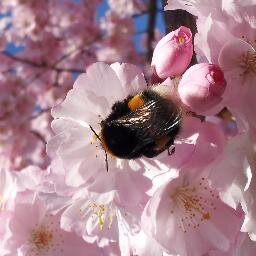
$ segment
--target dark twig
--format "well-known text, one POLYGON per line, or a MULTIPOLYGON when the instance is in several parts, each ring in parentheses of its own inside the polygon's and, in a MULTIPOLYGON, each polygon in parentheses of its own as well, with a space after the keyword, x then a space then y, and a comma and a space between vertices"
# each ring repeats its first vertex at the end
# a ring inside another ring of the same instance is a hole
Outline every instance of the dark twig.
POLYGON ((37 118, 41 115, 45 113, 50 111, 51 109, 51 107, 44 109, 42 109, 35 114, 30 117, 29 120, 33 120, 37 118))
POLYGON ((157 0, 150 0, 149 3, 148 14, 149 12, 148 28, 148 32, 147 30, 148 35, 147 40, 147 59, 150 64, 152 58, 153 52, 152 42, 154 41, 155 37, 155 27, 157 11, 157 0))
MULTIPOLYGON (((98 35, 89 43, 84 48, 84 46, 80 48, 76 48, 70 51, 62 56, 54 63, 50 65, 46 63, 36 63, 32 61, 18 57, 9 53, 5 51, 4 52, 0 52, 1 53, 14 60, 39 68, 43 68, 47 70, 46 71, 51 70, 58 72, 64 72, 79 73, 83 73, 84 71, 85 70, 70 68, 61 68, 57 67, 58 64, 75 53, 83 53, 87 51, 89 55, 90 53, 89 49, 91 45, 91 43, 92 43, 100 39, 102 35, 98 35)), ((35 74, 30 80, 28 83, 28 85, 32 83, 36 80, 43 76, 45 73, 45 70, 44 72, 40 72, 35 74)))
POLYGON ((23 58, 13 55, 10 53, 6 51, 2 51, 1 53, 7 57, 14 60, 18 62, 21 62, 28 65, 38 68, 43 68, 53 70, 59 72, 71 72, 80 73, 84 72, 84 70, 72 68, 61 68, 57 67, 54 65, 49 65, 46 63, 39 63, 31 61, 27 59, 23 58))
POLYGON ((37 131, 33 130, 29 131, 33 134, 41 141, 46 145, 46 141, 44 137, 37 131))

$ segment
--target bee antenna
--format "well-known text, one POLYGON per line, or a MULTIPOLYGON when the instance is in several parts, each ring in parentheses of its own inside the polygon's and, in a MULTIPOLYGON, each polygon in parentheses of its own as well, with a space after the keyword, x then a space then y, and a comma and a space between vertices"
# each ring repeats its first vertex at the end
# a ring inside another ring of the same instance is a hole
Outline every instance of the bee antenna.
POLYGON ((90 128, 94 134, 97 138, 98 139, 101 141, 101 139, 94 129, 93 129, 91 125, 89 125, 90 128))
MULTIPOLYGON (((103 146, 103 149, 105 153, 105 157, 106 169, 108 173, 108 159, 106 150, 105 150, 103 146)), ((90 128, 98 140, 99 138, 99 142, 100 140, 102 142, 101 138, 99 136, 96 132, 92 127, 93 126, 89 125, 90 128)))

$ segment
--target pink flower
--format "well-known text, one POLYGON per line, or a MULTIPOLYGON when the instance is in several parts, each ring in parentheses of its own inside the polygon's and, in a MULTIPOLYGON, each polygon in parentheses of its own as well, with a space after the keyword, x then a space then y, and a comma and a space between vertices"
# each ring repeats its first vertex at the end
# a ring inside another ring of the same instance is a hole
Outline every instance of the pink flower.
POLYGON ((117 63, 110 66, 103 63, 96 63, 89 67, 86 74, 80 75, 74 85, 74 87, 67 95, 66 99, 52 110, 52 114, 55 119, 52 124, 52 128, 56 135, 49 141, 47 147, 48 151, 55 159, 59 158, 65 170, 66 170, 65 177, 67 184, 75 187, 88 182, 91 178, 95 181, 98 177, 100 172, 105 173, 106 176, 112 172, 116 175, 125 167, 129 169, 137 170, 142 168, 137 161, 131 160, 124 160, 112 157, 108 157, 109 172, 106 171, 105 155, 100 142, 96 138, 89 126, 90 124, 98 134, 101 130, 100 123, 110 114, 112 105, 118 101, 125 99, 129 95, 133 95, 146 88, 146 83, 142 73, 134 66, 130 64, 123 64, 121 65, 117 63))
MULTIPOLYGON (((252 149, 252 143, 250 143, 250 139, 247 134, 239 134, 229 139, 224 148, 223 153, 217 156, 211 164, 209 171, 209 179, 215 188, 223 191, 223 196, 226 190, 230 192, 232 191, 232 186, 235 185, 240 191, 244 191, 247 183, 251 184, 250 183, 247 171, 248 165, 247 155, 252 149), (223 174, 223 170, 225 170, 225 177, 223 174)), ((236 208, 241 199, 240 195, 239 198, 235 194, 234 200, 230 200, 230 195, 228 201, 223 198, 231 207, 236 208)))
MULTIPOLYGON (((131 5, 131 1, 126 1, 126 4, 122 3, 118 3, 115 1, 115 8, 108 10, 104 19, 101 20, 101 26, 104 30, 104 38, 102 41, 101 48, 97 47, 96 55, 98 61, 111 62, 115 62, 121 60, 125 60, 128 62, 140 61, 138 57, 135 53, 135 47, 132 38, 134 31, 134 25, 131 19, 124 13, 122 15, 114 9, 119 9, 118 6, 119 4, 123 6, 123 10, 126 9, 126 12, 129 12, 129 6, 131 5), (122 46, 126 45, 126 47, 122 46), (118 24, 118 26, 115 25, 118 24)), ((109 2, 109 4, 113 6, 113 3, 109 2)))
MULTIPOLYGON (((63 213, 61 219, 61 226, 64 230, 75 233, 80 236, 86 241, 90 243, 95 242, 101 247, 108 246, 114 243, 118 243, 122 253, 126 248, 130 248, 129 238, 140 231, 140 218, 143 207, 139 202, 136 206, 136 197, 135 200, 135 204, 131 205, 130 201, 127 205, 125 201, 120 202, 118 192, 114 191, 99 194, 97 193, 88 193, 84 190, 79 190, 72 203, 63 213)), ((124 253, 123 253, 120 255, 129 255, 124 253)))
POLYGON ((142 0, 137 0, 116 0, 109 0, 108 3, 111 9, 118 13, 119 15, 124 16, 132 15, 137 14, 143 11, 145 11, 146 7, 142 0))
POLYGON ((230 39, 234 36, 238 38, 244 38, 253 43, 255 39, 255 4, 254 0, 244 1, 215 1, 193 0, 168 0, 168 4, 165 6, 165 10, 183 9, 195 16, 196 16, 197 33, 194 41, 196 56, 206 57, 209 62, 213 63, 217 63, 220 48, 230 39))
POLYGON ((144 207, 148 199, 146 192, 150 187, 151 183, 148 178, 142 175, 140 171, 130 171, 128 167, 121 171, 115 170, 119 173, 110 172, 108 173, 104 171, 99 173, 97 179, 91 180, 91 184, 87 187, 92 191, 98 192, 88 192, 87 188, 78 188, 72 190, 65 186, 63 179, 59 178, 55 174, 54 179, 58 179, 58 183, 56 187, 58 190, 58 194, 53 194, 47 203, 55 210, 66 208, 62 215, 61 222, 62 228, 68 231, 74 232, 88 242, 96 241, 100 247, 116 243, 120 246, 120 251, 124 250, 123 245, 130 247, 129 237, 140 230, 140 217, 144 207), (123 239, 128 240, 126 243, 123 239))
POLYGON ((9 75, 6 75, 2 77, 0 75, 0 122, 1 132, 0 136, 1 140, 1 143, 3 143, 10 137, 21 137, 20 134, 24 134, 29 128, 28 119, 32 114, 35 107, 35 95, 30 89, 26 87, 25 83, 20 78, 9 75))
POLYGON ((7 255, 51 256, 56 255, 71 256, 75 249, 75 255, 83 256, 86 251, 90 255, 99 256, 101 249, 92 244, 87 243, 73 233, 62 230, 59 223, 60 219, 60 214, 54 215, 48 211, 45 204, 32 192, 27 192, 18 195, 14 209, 11 215, 6 217, 6 224, 8 227, 8 233, 6 233, 7 238, 3 248, 11 253, 7 255))
POLYGON ((247 173, 249 173, 249 181, 242 192, 242 196, 241 203, 243 209, 245 213, 245 218, 242 226, 241 229, 242 232, 248 232, 249 236, 251 240, 256 241, 256 202, 255 198, 256 188, 255 190, 256 184, 256 176, 255 178, 256 172, 256 166, 255 153, 254 156, 251 156, 251 159, 249 159, 251 166, 246 169, 247 173))
POLYGON ((18 189, 19 193, 21 191, 29 190, 33 191, 49 193, 54 191, 53 183, 50 175, 50 171, 49 169, 45 170, 40 169, 38 166, 29 166, 17 172, 12 172, 12 176, 14 177, 17 184, 18 189))
POLYGON ((233 255, 242 256, 255 256, 256 248, 256 243, 253 241, 251 241, 247 234, 241 233, 239 233, 236 240, 235 244, 231 247, 229 251, 224 253, 220 251, 213 250, 203 256, 235 256, 233 255))
POLYGON ((240 243, 238 248, 236 248, 237 255, 243 255, 250 256, 254 256, 256 251, 256 245, 255 241, 251 241, 249 237, 245 233, 240 239, 240 243))
POLYGON ((222 95, 224 92, 226 85, 226 81, 223 73, 221 69, 217 65, 206 63, 201 63, 192 66, 184 73, 179 84, 178 91, 181 99, 184 104, 191 108, 191 110, 197 113, 201 113, 206 111, 212 108, 218 104, 222 99, 222 95))
POLYGON ((192 35, 191 31, 187 28, 182 26, 178 29, 169 33, 159 41, 154 50, 151 65, 153 68, 155 74, 162 79, 164 79, 168 77, 172 77, 180 75, 185 71, 191 60, 193 54, 192 35))
POLYGON ((192 168, 203 168, 213 161, 215 159, 222 154, 226 142, 223 131, 215 124, 206 121, 202 123, 198 118, 192 117, 188 117, 183 119, 183 126, 178 138, 177 139, 175 145, 175 153, 171 157, 167 158, 165 152, 158 156, 158 160, 167 164, 172 168, 187 170, 189 173, 192 168))
POLYGON ((4 170, 0 170, 0 216, 4 211, 12 209, 13 205, 13 202, 16 196, 17 190, 17 184, 15 176, 10 172, 4 170))
POLYGON ((233 209, 224 203, 219 197, 219 193, 215 188, 210 186, 207 176, 186 174, 180 174, 178 178, 174 179, 160 187, 151 198, 145 208, 142 217, 142 227, 145 232, 159 243, 170 253, 185 256, 199 256, 203 255, 213 248, 223 251, 228 251, 235 238, 240 228, 242 216, 233 209))
POLYGON ((238 123, 239 130, 245 130, 248 125, 255 127, 256 120, 255 116, 256 100, 255 102, 256 88, 254 85, 256 82, 256 52, 252 45, 240 39, 234 39, 229 41, 224 45, 220 51, 219 58, 219 62, 222 69, 224 70, 228 85, 225 92, 223 96, 223 103, 231 112, 235 117, 238 123))
MULTIPOLYGON (((164 255, 163 252, 163 249, 161 245, 156 241, 150 237, 146 235, 142 230, 140 233, 133 237, 133 246, 135 249, 135 255, 144 256, 157 256, 164 255)), ((164 256, 172 256, 170 255, 166 255, 164 256)))
POLYGON ((241 232, 247 232, 252 240, 256 240, 256 203, 255 196, 256 179, 255 175, 256 171, 255 152, 254 146, 248 134, 240 134, 230 139, 225 148, 222 155, 216 158, 209 169, 210 170, 209 179, 215 188, 216 187, 222 190, 221 195, 222 200, 223 200, 232 207, 236 208, 240 203, 245 214, 244 222, 241 228, 241 232), (225 170, 225 177, 223 174, 223 170, 225 170))

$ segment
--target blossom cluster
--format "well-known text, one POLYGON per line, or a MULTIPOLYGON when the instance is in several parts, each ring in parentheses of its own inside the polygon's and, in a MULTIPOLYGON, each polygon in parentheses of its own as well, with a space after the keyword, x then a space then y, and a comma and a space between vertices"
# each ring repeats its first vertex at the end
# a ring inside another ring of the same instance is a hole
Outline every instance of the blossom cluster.
MULTIPOLYGON (((256 6, 254 1, 220 1, 186 0, 169 0, 165 9, 184 9, 197 17, 197 33, 194 38, 189 28, 182 26, 166 35, 156 45, 151 62, 152 76, 147 80, 140 68, 132 64, 116 62, 110 65, 103 62, 97 62, 88 66, 85 73, 80 74, 65 99, 51 109, 53 120, 51 124, 53 135, 49 135, 46 150, 51 163, 44 168, 32 164, 16 173, 4 168, 0 169, 0 255, 49 256, 91 255, 136 256, 254 256, 256 252, 256 124, 255 116, 256 102, 256 54, 255 50, 256 30, 256 6), (144 147, 142 156, 130 158, 128 153, 121 158, 111 150, 102 129, 109 121, 121 120, 118 126, 130 122, 121 134, 109 133, 109 139, 121 152, 129 152, 125 147, 138 147, 142 151, 143 139, 135 145, 127 139, 130 128, 143 135, 157 133, 156 148, 149 144, 144 147), (147 90, 163 96, 163 101, 176 106, 178 110, 170 118, 169 130, 179 122, 180 127, 171 144, 165 142, 171 135, 163 129, 162 116, 154 115, 153 101, 145 108, 141 95, 147 90), (119 109, 120 104, 126 104, 130 112, 136 111, 137 115, 127 114, 122 118, 123 109, 119 109), (198 63, 189 67, 194 50, 198 63), (141 123, 149 116, 150 124, 145 128, 141 123), (160 152, 152 157, 148 157, 153 149, 160 152)), ((26 124, 20 118, 18 124, 8 115, 15 108, 25 117, 32 111, 34 92, 23 86, 22 82, 16 81, 20 87, 18 93, 10 89, 12 97, 16 98, 16 106, 11 105, 13 101, 4 95, 0 102, 2 106, 8 104, 8 110, 0 112, 1 141, 14 134, 26 124), (6 129, 1 121, 4 117, 13 129, 6 129), (26 101, 26 108, 18 107, 20 101, 26 101), (23 91, 30 93, 30 97, 24 96, 23 91)), ((127 5, 127 12, 134 12, 134 8, 143 8, 137 0, 133 6, 127 5)), ((27 37, 41 36, 33 28, 28 28, 27 37)), ((124 4, 117 5, 110 1, 121 13, 124 4)), ((125 47, 121 37, 112 40, 120 40, 120 47, 125 47)), ((117 20, 115 16, 109 15, 109 19, 117 20)), ((16 1, 3 1, 3 5, 16 1)))
MULTIPOLYGON (((23 139, 19 140, 11 139, 3 145, 7 149, 1 150, 1 162, 7 169, 20 170, 30 164, 38 165, 42 168, 46 168, 49 164, 49 159, 45 153, 45 144, 52 134, 50 126, 51 119, 50 110, 53 106, 62 101, 74 82, 74 78, 79 74, 84 72, 88 66, 97 61, 104 61, 110 63, 118 61, 145 63, 145 57, 136 50, 133 38, 135 32, 134 17, 145 11, 145 4, 140 0, 126 0, 108 1, 108 9, 99 17, 99 10, 102 1, 98 0, 88 1, 84 0, 80 1, 66 0, 61 1, 51 0, 27 0, 0 0, 0 69, 1 99, 7 99, 13 106, 20 102, 20 93, 7 97, 7 91, 11 90, 14 82, 17 86, 17 91, 20 92, 20 82, 22 85, 22 93, 24 98, 29 98, 29 102, 26 100, 22 100, 26 113, 19 111, 15 112, 18 106, 9 111, 15 121, 18 114, 26 123, 22 129, 16 129, 15 136, 23 139), (31 141, 30 146, 22 141, 31 141)), ((5 125, 4 129, 13 130, 14 126, 20 126, 20 124, 15 124, 8 119, 4 119, 5 125)))

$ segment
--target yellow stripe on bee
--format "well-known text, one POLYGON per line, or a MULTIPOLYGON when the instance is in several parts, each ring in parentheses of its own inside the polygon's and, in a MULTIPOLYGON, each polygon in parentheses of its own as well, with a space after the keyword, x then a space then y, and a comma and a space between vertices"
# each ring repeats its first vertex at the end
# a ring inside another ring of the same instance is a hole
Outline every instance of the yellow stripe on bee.
POLYGON ((155 142, 158 148, 160 148, 160 149, 165 147, 169 141, 171 139, 167 136, 161 136, 163 137, 159 137, 155 139, 155 142))
POLYGON ((135 95, 128 103, 128 105, 129 109, 133 111, 144 105, 144 101, 140 95, 135 95))

